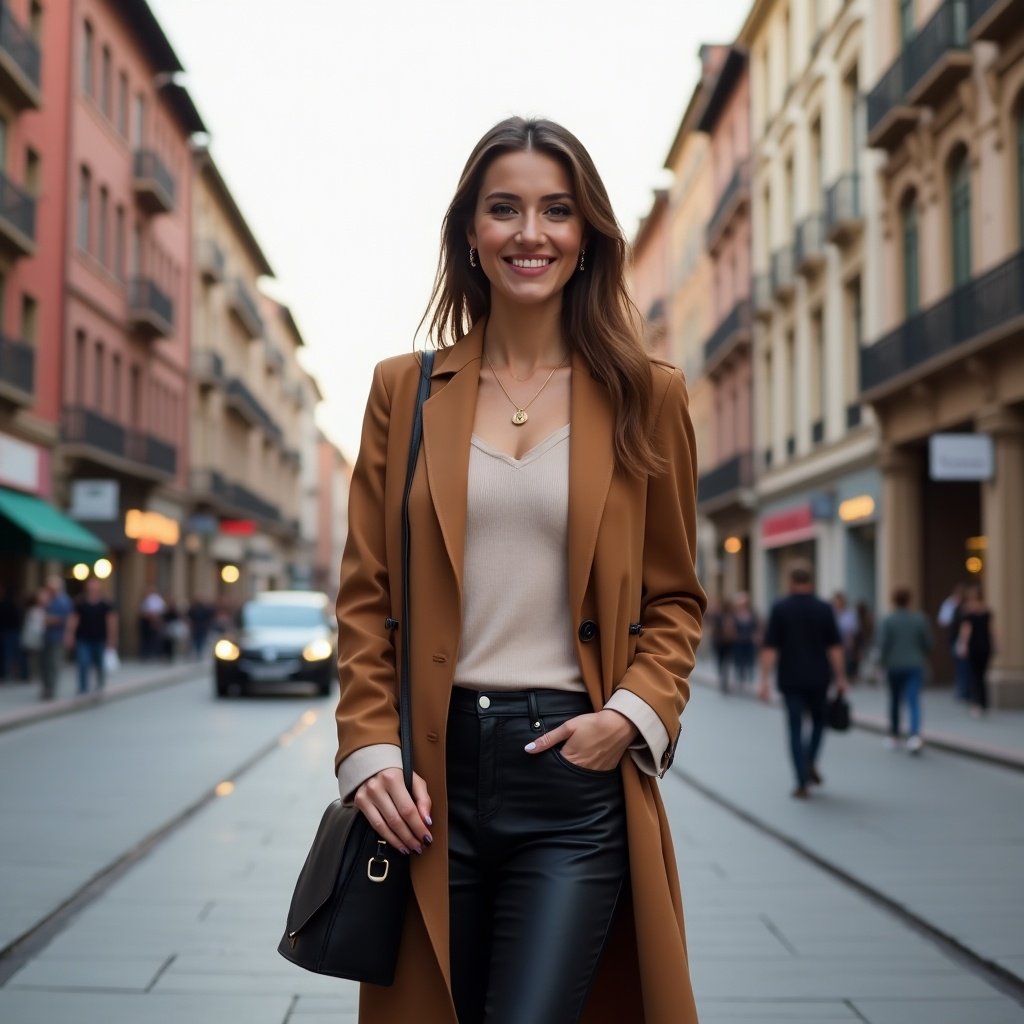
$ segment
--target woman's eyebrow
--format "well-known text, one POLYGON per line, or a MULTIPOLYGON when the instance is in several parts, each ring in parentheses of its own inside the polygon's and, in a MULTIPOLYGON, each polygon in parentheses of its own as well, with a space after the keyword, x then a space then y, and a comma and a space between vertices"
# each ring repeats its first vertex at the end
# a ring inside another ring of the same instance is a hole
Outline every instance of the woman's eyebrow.
MULTIPOLYGON (((514 201, 522 201, 522 197, 513 193, 501 192, 492 192, 485 197, 487 201, 498 199, 514 201)), ((550 202, 556 200, 563 199, 574 200, 575 198, 571 193, 565 192, 560 192, 547 195, 541 197, 541 202, 550 202)))

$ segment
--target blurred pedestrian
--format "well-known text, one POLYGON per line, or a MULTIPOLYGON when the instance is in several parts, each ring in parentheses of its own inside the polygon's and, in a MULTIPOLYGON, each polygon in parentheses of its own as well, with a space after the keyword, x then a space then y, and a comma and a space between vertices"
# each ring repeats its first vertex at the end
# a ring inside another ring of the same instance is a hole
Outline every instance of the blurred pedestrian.
POLYGON ((168 606, 156 586, 152 585, 148 589, 140 604, 139 615, 140 656, 143 662, 160 656, 163 642, 163 633, 164 615, 168 606))
POLYGON ((916 755, 924 745, 921 736, 921 693, 923 686, 925 669, 932 647, 932 634, 928 621, 920 611, 911 610, 912 593, 908 587, 897 587, 892 596, 894 610, 882 620, 879 639, 879 654, 881 665, 886 669, 890 700, 890 731, 886 743, 895 750, 900 738, 900 711, 902 701, 906 701, 909 714, 909 733, 906 744, 907 750, 916 755))
POLYGON ((971 668, 968 659, 958 654, 958 642, 960 630, 960 611, 964 596, 965 587, 964 583, 955 583, 951 592, 942 602, 937 615, 937 623, 944 630, 954 667, 954 693, 958 700, 970 701, 972 686, 971 668))
POLYGON ((67 646, 74 648, 77 668, 78 695, 86 694, 89 689, 89 669, 93 667, 97 680, 97 691, 102 691, 105 684, 107 649, 117 650, 118 639, 118 619, 115 607, 104 597, 101 581, 93 576, 87 580, 83 593, 75 602, 73 611, 68 620, 66 636, 67 646))
POLYGON ((859 668, 858 652, 859 648, 859 631, 860 627, 856 610, 849 605, 845 593, 841 591, 836 591, 833 596, 832 601, 836 624, 840 635, 844 656, 844 668, 847 679, 852 681, 856 679, 859 668))
POLYGON ((211 602, 201 597, 196 597, 190 602, 187 614, 189 624, 193 656, 197 661, 202 659, 206 644, 215 616, 215 608, 211 602))
POLYGON ((759 638, 760 624, 757 614, 752 609, 748 592, 740 591, 735 595, 733 615, 735 624, 735 639, 733 649, 733 659, 738 683, 743 686, 753 681, 757 646, 759 638))
POLYGON ((66 592, 63 579, 57 575, 51 575, 47 581, 48 594, 45 609, 45 626, 41 656, 42 678, 42 700, 52 700, 56 693, 65 647, 65 637, 67 622, 73 610, 73 604, 66 592))
POLYGON ((722 693, 729 693, 730 675, 736 638, 736 622, 732 603, 727 599, 722 599, 710 613, 709 624, 712 645, 716 660, 719 687, 722 693))
POLYGON ((960 624, 956 653, 967 660, 971 677, 970 711, 972 717, 979 717, 987 711, 988 705, 987 673, 990 660, 996 649, 996 635, 994 614, 985 601, 981 586, 977 584, 968 584, 965 589, 963 602, 960 607, 958 618, 960 624))
POLYGON ((6 584, 0 580, 0 682, 9 679, 13 681, 22 676, 21 630, 22 614, 20 607, 6 584))
POLYGON ((855 606, 857 622, 856 653, 857 677, 848 677, 848 681, 852 683, 864 678, 872 682, 877 663, 877 652, 875 648, 875 618, 872 610, 865 600, 858 600, 855 606))
POLYGON ((810 565, 796 562, 789 571, 789 594, 775 603, 770 612, 761 655, 761 676, 759 695, 766 703, 771 696, 770 675, 776 668, 776 685, 785 702, 791 755, 797 784, 792 794, 796 799, 807 799, 810 785, 820 785, 823 780, 817 768, 825 723, 829 687, 833 674, 839 694, 847 691, 844 651, 833 608, 813 594, 813 576, 810 565), (808 738, 804 734, 804 718, 810 718, 811 728, 808 738))
POLYGON ((179 654, 183 654, 190 635, 189 624, 186 617, 186 609, 183 601, 172 599, 167 602, 163 617, 162 633, 163 639, 163 654, 166 660, 173 662, 179 654))
POLYGON ((29 597, 23 619, 20 641, 25 664, 24 679, 29 680, 42 677, 41 654, 43 648, 46 625, 46 608, 50 594, 48 588, 42 587, 29 597))

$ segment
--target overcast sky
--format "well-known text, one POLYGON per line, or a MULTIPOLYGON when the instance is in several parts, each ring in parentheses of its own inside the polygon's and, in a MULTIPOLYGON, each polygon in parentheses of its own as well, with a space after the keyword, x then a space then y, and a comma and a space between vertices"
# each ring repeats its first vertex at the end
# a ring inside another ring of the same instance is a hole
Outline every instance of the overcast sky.
POLYGON ((750 0, 524 0, 502 4, 475 0, 149 0, 187 71, 189 89, 211 131, 213 155, 278 277, 268 291, 289 304, 308 344, 306 367, 317 376, 325 398, 317 422, 348 456, 354 456, 373 365, 383 357, 410 349, 435 271, 440 223, 470 149, 491 125, 511 113, 544 116, 560 121, 581 139, 593 156, 628 235, 651 204, 651 188, 663 182, 661 168, 699 71, 698 47, 705 42, 730 42, 740 28, 750 0))

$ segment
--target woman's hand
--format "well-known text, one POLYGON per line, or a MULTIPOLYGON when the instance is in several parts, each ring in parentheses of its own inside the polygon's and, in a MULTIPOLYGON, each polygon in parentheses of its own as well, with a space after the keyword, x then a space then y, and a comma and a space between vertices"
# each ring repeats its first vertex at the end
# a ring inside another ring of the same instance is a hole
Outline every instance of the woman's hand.
POLYGON ((402 769, 389 767, 372 776, 355 791, 353 803, 363 814, 372 828, 380 837, 405 854, 414 851, 422 855, 424 846, 433 843, 429 828, 432 823, 430 815, 431 803, 424 780, 417 773, 413 774, 412 795, 406 788, 402 769))
POLYGON ((611 709, 605 709, 598 712, 585 714, 574 717, 549 732, 543 734, 524 748, 528 753, 537 754, 548 750, 565 741, 559 753, 572 763, 593 771, 610 771, 617 767, 630 744, 634 742, 638 734, 636 726, 625 716, 611 709))

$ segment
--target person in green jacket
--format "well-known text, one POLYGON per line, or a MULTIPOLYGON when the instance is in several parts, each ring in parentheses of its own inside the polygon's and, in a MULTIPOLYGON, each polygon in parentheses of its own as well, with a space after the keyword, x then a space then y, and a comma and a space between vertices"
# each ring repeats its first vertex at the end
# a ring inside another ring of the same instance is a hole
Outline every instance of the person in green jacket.
POLYGON ((932 647, 931 627, 923 614, 910 608, 912 594, 908 587, 897 587, 892 596, 894 610, 883 619, 879 640, 880 663, 886 668, 890 698, 890 733, 886 743, 895 750, 900 738, 900 711, 903 700, 907 702, 910 719, 910 731, 906 743, 907 750, 916 755, 924 744, 920 736, 921 720, 921 691, 923 686, 924 672, 932 647))

